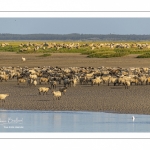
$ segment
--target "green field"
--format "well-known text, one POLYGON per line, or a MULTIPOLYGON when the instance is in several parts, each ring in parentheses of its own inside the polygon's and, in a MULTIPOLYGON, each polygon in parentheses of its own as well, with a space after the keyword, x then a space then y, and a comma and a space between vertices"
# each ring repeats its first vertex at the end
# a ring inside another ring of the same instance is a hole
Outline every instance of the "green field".
POLYGON ((46 57, 51 56, 52 53, 80 53, 84 55, 87 55, 87 57, 94 58, 92 57, 100 58, 122 57, 127 55, 134 54, 138 54, 137 58, 150 58, 150 41, 144 41, 140 42, 136 41, 116 41, 118 42, 110 41, 112 42, 104 41, 106 42, 98 41, 71 41, 0 41, 0 52, 7 52, 26 53, 43 53, 43 55, 38 55, 41 57, 46 57))

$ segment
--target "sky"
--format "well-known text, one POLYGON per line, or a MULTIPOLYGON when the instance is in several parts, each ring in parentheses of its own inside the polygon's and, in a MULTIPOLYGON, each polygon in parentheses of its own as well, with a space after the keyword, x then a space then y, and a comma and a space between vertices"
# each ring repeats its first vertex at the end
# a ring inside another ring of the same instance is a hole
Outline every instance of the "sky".
POLYGON ((87 34, 139 34, 150 34, 150 18, 0 18, 0 33, 21 34, 41 34, 39 33, 48 34, 68 34, 72 33, 87 34))

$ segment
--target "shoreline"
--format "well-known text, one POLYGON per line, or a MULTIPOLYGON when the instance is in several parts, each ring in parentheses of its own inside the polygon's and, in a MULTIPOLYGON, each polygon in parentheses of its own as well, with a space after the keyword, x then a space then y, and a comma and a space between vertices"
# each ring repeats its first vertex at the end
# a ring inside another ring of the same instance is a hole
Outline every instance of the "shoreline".
POLYGON ((62 110, 64 111, 60 110, 19 110, 13 109, 15 110, 11 109, 7 110, 0 109, 0 112, 7 112, 8 114, 8 110, 9 111, 13 113, 13 111, 17 111, 22 113, 26 112, 25 113, 27 112, 28 113, 36 112, 34 113, 54 113, 52 112, 59 113, 104 113, 115 114, 119 114, 134 115, 150 115, 150 114, 143 114, 139 113, 141 114, 137 113, 125 113, 119 112, 105 111, 84 111, 80 110, 76 111, 77 110, 73 110, 67 111, 69 110, 62 110))

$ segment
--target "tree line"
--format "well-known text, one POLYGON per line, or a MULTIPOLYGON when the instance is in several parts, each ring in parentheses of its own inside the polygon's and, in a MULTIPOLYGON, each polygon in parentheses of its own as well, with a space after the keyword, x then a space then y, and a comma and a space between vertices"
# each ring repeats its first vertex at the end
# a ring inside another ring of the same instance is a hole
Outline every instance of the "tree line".
POLYGON ((0 40, 81 40, 85 41, 84 40, 103 41, 129 41, 134 40, 139 41, 146 40, 150 40, 150 35, 139 35, 133 34, 127 35, 111 34, 80 34, 76 33, 68 34, 10 34, 6 33, 4 34, 0 34, 0 40))

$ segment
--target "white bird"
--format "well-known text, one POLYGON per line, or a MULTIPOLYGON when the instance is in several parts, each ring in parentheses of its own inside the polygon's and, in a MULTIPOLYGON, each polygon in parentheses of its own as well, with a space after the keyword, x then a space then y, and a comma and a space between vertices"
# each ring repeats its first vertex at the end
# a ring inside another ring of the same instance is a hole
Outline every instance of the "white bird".
POLYGON ((136 117, 132 116, 132 120, 134 123, 135 118, 136 117))
POLYGON ((26 61, 26 58, 22 57, 22 61, 26 61))

